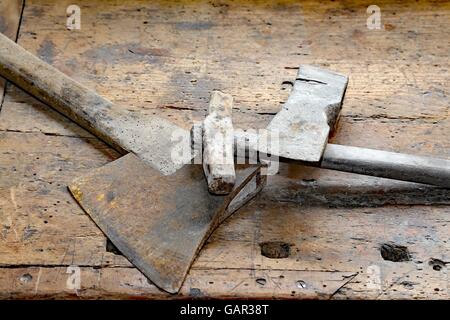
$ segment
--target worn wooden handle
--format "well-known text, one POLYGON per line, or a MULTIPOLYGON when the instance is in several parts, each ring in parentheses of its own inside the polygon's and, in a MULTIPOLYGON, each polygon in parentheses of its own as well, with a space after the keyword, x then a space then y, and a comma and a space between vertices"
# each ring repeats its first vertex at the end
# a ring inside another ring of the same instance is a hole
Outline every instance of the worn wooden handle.
MULTIPOLYGON (((287 158, 279 158, 280 161, 335 170, 392 179, 413 182, 433 185, 446 188, 450 188, 450 160, 390 152, 378 150, 333 144, 328 143, 326 147, 320 162, 313 162, 303 161, 287 158)), ((243 132, 235 133, 235 149, 242 154, 255 153, 258 148, 258 138, 255 133, 243 132)))
POLYGON ((450 188, 450 160, 404 154, 384 151, 371 149, 347 146, 342 145, 328 144, 324 152, 322 161, 320 166, 324 168, 367 175, 420 183, 434 185, 447 188, 450 188))
POLYGON ((113 114, 122 112, 109 101, 99 95, 94 91, 85 87, 53 67, 27 51, 4 35, 0 33, 0 75, 4 77, 24 90, 80 125, 109 144, 119 149, 123 149, 119 138, 115 136, 111 126, 112 118, 113 114))
POLYGON ((0 75, 7 79, 89 131, 123 154, 131 152, 164 174, 171 174, 190 161, 194 154, 185 153, 175 158, 171 158, 171 151, 177 147, 177 142, 171 138, 175 132, 178 138, 189 138, 189 132, 164 119, 154 116, 149 116, 133 113, 122 107, 116 105, 46 63, 0 33, 0 75))

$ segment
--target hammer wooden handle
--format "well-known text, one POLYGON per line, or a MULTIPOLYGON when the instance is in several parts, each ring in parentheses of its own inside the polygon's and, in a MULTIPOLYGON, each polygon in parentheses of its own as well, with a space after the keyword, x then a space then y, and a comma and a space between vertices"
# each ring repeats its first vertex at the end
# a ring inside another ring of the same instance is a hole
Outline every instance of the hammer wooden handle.
MULTIPOLYGON (((366 175, 433 185, 446 188, 450 188, 450 160, 391 152, 357 147, 347 146, 328 143, 325 149, 321 161, 317 162, 302 161, 289 158, 279 158, 279 161, 329 169, 366 175)), ((256 133, 242 132, 235 132, 235 142, 237 154, 245 155, 254 154, 258 149, 258 137, 256 133)))
POLYGON ((450 188, 450 160, 428 157, 397 153, 371 149, 332 144, 328 144, 324 152, 320 167, 328 169, 393 179, 413 182, 433 185, 448 188, 450 188))

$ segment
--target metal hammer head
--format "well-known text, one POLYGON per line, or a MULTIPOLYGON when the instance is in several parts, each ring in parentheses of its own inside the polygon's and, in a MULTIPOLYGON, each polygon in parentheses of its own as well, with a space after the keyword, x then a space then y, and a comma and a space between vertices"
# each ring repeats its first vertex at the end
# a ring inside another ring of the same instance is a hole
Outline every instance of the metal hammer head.
POLYGON ((328 137, 338 118, 348 81, 348 77, 340 74, 309 65, 301 65, 294 83, 292 91, 287 101, 272 120, 265 131, 258 137, 258 150, 266 152, 279 157, 308 162, 319 162, 328 141, 328 137))

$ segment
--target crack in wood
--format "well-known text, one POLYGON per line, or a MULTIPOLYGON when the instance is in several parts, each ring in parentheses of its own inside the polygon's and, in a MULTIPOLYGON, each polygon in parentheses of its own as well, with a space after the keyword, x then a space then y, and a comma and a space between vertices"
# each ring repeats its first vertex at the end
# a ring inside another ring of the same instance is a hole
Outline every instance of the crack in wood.
POLYGON ((329 298, 330 300, 337 294, 347 285, 356 278, 356 277, 359 273, 358 272, 354 274, 349 276, 349 279, 336 290, 331 294, 329 298))
POLYGON ((83 139, 97 139, 96 137, 92 136, 93 137, 82 136, 63 134, 54 132, 34 131, 19 130, 13 129, 0 129, 0 132, 14 133, 27 134, 42 134, 46 136, 66 137, 70 138, 83 139))

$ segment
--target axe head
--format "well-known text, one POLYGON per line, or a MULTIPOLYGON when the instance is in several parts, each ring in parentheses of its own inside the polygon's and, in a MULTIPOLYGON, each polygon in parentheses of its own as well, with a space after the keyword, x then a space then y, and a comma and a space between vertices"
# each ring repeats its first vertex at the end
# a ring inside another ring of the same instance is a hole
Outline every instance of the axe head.
POLYGON ((281 111, 277 113, 268 126, 258 137, 258 150, 279 157, 308 162, 318 162, 321 158, 327 143, 330 132, 337 122, 348 81, 348 77, 331 71, 308 65, 301 65, 294 83, 292 91, 281 111))
POLYGON ((134 154, 130 153, 77 179, 68 187, 77 201, 105 234, 121 252, 126 257, 158 287, 171 293, 178 292, 195 257, 213 230, 223 221, 260 191, 265 182, 265 176, 260 175, 260 166, 237 167, 235 188, 228 196, 211 195, 204 180, 202 165, 186 165, 170 175, 163 175, 160 170, 153 168, 134 154))

